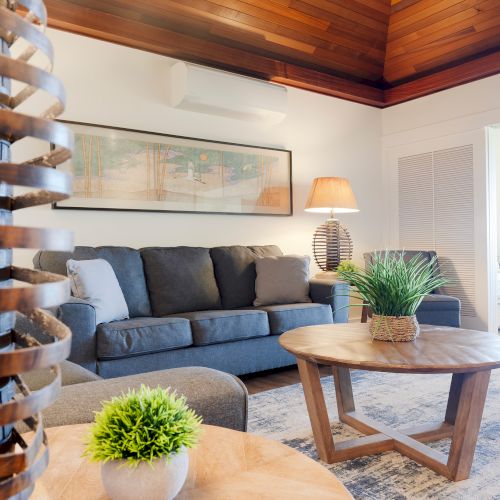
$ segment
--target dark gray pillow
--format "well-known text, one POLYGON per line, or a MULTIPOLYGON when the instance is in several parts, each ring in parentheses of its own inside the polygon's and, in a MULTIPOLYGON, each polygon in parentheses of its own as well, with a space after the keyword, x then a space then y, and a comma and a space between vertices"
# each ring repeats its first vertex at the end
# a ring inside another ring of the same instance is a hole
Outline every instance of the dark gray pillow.
POLYGON ((130 318, 138 317, 151 316, 152 313, 148 293, 142 261, 139 250, 126 247, 103 246, 96 249, 98 257, 104 259, 110 263, 114 270, 125 298, 129 310, 130 318))
POLYGON ((159 317, 182 312, 216 309, 220 308, 220 299, 219 292, 215 278, 213 265, 208 248, 184 247, 163 248, 141 248, 141 254, 143 261, 153 316, 159 317))
POLYGON ((281 250, 276 246, 271 245, 267 246, 256 246, 252 247, 238 246, 216 247, 211 249, 210 254, 214 265, 215 273, 221 297, 222 305, 223 309, 233 309, 244 307, 251 306, 255 298, 255 282, 256 276, 255 263, 256 257, 273 256, 282 255, 281 250))

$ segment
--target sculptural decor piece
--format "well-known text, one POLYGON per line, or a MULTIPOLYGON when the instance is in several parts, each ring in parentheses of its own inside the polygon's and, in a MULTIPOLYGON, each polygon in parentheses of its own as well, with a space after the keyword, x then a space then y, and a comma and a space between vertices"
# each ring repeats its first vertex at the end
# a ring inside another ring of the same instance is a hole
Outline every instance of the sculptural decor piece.
POLYGON ((55 400, 60 384, 60 370, 57 364, 69 355, 71 336, 70 331, 52 316, 40 309, 56 305, 66 300, 70 290, 66 279, 49 273, 12 266, 12 248, 41 248, 53 250, 67 250, 72 248, 72 233, 67 230, 17 227, 13 225, 13 214, 16 210, 61 200, 69 196, 71 189, 71 178, 53 167, 72 156, 73 135, 65 126, 52 120, 64 110, 65 98, 62 83, 51 74, 53 55, 52 45, 44 33, 47 22, 46 10, 42 0, 0 0, 0 479, 0 497, 28 498, 35 482, 48 464, 47 440, 42 426, 41 411, 55 400), (34 139, 47 142, 47 154, 13 163, 11 159, 11 144, 20 143, 16 152, 23 152, 23 143, 34 139), (18 374, 50 366, 55 376, 49 384, 39 390, 31 392, 18 374), (49 343, 43 343, 24 332, 16 330, 16 314, 24 315, 49 343), (39 100, 29 100, 39 89, 51 96, 51 104, 39 113, 31 115, 17 109, 31 109, 39 100), (16 423, 23 421, 35 432, 28 444, 16 429, 16 423), (24 192, 18 195, 14 194, 14 186, 23 186, 24 192), (58 145, 49 152, 49 143, 58 145), (17 387, 18 395, 13 399, 17 387))

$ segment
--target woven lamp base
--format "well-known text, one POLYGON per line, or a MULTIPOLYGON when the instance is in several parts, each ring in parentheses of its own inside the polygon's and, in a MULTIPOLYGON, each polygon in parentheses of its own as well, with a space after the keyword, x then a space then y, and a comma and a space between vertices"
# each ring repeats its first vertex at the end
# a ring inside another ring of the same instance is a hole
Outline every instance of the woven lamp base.
POLYGON ((373 315, 369 324, 369 330, 371 335, 374 340, 390 341, 395 342, 407 342, 415 340, 419 333, 419 325, 416 316, 403 316, 399 317, 395 316, 386 316, 373 314, 373 315))
POLYGON ((336 219, 330 218, 323 224, 317 227, 313 237, 313 252, 315 261, 320 269, 327 272, 336 271, 341 261, 351 260, 353 251, 353 244, 348 230, 336 219))

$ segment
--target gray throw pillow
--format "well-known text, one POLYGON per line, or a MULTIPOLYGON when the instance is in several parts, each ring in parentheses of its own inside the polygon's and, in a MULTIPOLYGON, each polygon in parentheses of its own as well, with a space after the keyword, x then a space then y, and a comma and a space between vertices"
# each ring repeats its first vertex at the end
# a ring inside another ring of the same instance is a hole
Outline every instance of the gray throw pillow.
POLYGON ((71 259, 66 262, 68 276, 70 280, 72 294, 76 297, 86 301, 94 307, 96 312, 96 322, 97 324, 120 320, 129 318, 129 311, 126 302, 115 273, 111 265, 105 259, 84 260, 78 261, 71 259))
POLYGON ((257 258, 255 262, 256 268, 256 279, 255 286, 256 298, 253 302, 254 306, 259 306, 281 304, 311 302, 309 295, 309 270, 310 260, 309 256, 288 255, 283 256, 277 256, 257 258))
POLYGON ((220 298, 212 261, 210 257, 209 249, 196 247, 152 247, 141 249, 141 254, 143 261, 153 316, 160 317, 178 313, 216 309, 220 309, 220 298))

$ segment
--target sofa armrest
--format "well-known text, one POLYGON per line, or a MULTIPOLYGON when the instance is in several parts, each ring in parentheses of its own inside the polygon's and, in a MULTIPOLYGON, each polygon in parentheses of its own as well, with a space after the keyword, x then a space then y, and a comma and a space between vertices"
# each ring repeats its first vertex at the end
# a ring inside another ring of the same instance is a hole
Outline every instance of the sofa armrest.
POLYGON ((310 285, 310 295, 313 302, 318 303, 329 304, 332 309, 334 323, 344 323, 348 322, 349 312, 349 284, 344 281, 316 279, 311 279, 309 283, 310 285))
POLYGON ((68 359, 95 373, 97 372, 96 351, 96 312, 94 307, 90 304, 80 299, 72 297, 68 302, 61 305, 58 311, 58 318, 72 330, 72 338, 71 353, 68 359))

